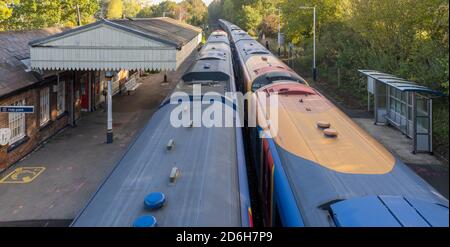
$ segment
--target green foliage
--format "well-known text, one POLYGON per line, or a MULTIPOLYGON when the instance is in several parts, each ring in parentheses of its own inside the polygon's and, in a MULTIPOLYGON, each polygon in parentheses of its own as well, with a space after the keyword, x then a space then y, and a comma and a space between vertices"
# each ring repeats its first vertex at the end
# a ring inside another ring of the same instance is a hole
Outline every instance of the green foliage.
MULTIPOLYGON (((300 57, 296 64, 301 64, 301 71, 309 71, 304 76, 309 75, 313 53, 313 9, 301 9, 300 6, 316 7, 316 33, 317 43, 316 52, 319 77, 329 84, 337 85, 337 73, 339 69, 341 81, 340 88, 336 87, 336 94, 353 95, 353 102, 359 102, 359 105, 364 106, 366 98, 365 84, 357 70, 362 68, 378 70, 396 75, 443 92, 449 94, 449 0, 339 0, 284 0, 276 1, 254 0, 214 0, 209 7, 209 19, 212 21, 222 17, 246 29, 251 35, 262 31, 268 36, 275 36, 279 20, 277 8, 281 8, 281 22, 282 30, 286 35, 286 42, 293 42, 297 47, 296 52, 300 57)), ((436 142, 448 148, 448 97, 434 107, 435 124, 434 129, 436 142)))
POLYGON ((181 14, 180 19, 185 19, 187 23, 192 24, 190 25, 200 26, 206 23, 207 19, 207 11, 208 11, 206 6, 203 2, 202 0, 184 0, 179 5, 181 10, 182 16, 181 14), (184 13, 186 14, 184 16, 183 13, 184 13))
POLYGON ((8 1, 0 1, 0 30, 34 29, 55 26, 73 26, 77 24, 77 3, 80 10, 82 25, 93 21, 93 15, 98 9, 98 2, 95 0, 63 0, 59 1, 45 0, 12 0, 8 1))
POLYGON ((243 17, 243 23, 246 25, 242 28, 244 28, 247 30, 250 35, 255 36, 257 35, 257 28, 260 24, 262 20, 262 17, 258 11, 259 10, 255 7, 250 6, 252 5, 246 5, 242 7, 242 9, 244 14, 243 17))
POLYGON ((152 6, 148 6, 143 8, 137 13, 136 17, 141 18, 145 18, 154 17, 153 14, 155 11, 155 5, 150 5, 152 6))
POLYGON ((0 0, 0 32, 2 29, 3 23, 9 18, 11 17, 12 13, 12 9, 11 5, 16 1, 3 0, 0 0))
POLYGON ((139 12, 142 8, 142 5, 140 1, 138 0, 123 0, 123 15, 125 15, 127 17, 135 17, 139 12))
POLYGON ((155 5, 149 6, 142 9, 137 13, 137 17, 141 18, 154 17, 160 17, 165 16, 184 21, 192 25, 199 26, 203 26, 207 21, 207 8, 203 1, 199 0, 185 0, 177 4, 176 2, 167 0, 155 5))
POLYGON ((234 4, 232 0, 224 0, 223 3, 222 7, 223 11, 222 10, 223 18, 227 18, 226 19, 234 22, 237 24, 238 24, 236 18, 236 12, 234 4))
POLYGON ((261 30, 266 30, 272 32, 272 28, 276 19, 276 27, 278 24, 279 20, 274 18, 276 12, 278 15, 277 5, 282 1, 280 0, 215 0, 208 6, 209 19, 212 21, 222 18, 226 19, 247 30, 251 35, 255 35, 259 34, 261 30))
POLYGON ((108 3, 107 7, 107 11, 106 15, 108 19, 117 19, 122 18, 123 10, 123 4, 122 0, 110 0, 108 3))
POLYGON ((157 6, 154 13, 153 14, 154 17, 160 17, 164 16, 174 18, 176 18, 176 11, 178 7, 176 3, 172 1, 167 1, 169 0, 161 2, 158 6, 157 4, 157 6))
POLYGON ((59 1, 61 5, 62 12, 61 13, 61 20, 63 26, 74 26, 78 25, 77 18, 77 4, 78 6, 81 18, 81 25, 88 24, 95 21, 94 15, 99 9, 99 5, 97 0, 65 0, 63 1, 59 1))
POLYGON ((275 37, 276 33, 278 32, 278 28, 279 18, 276 14, 270 14, 266 16, 265 16, 259 26, 259 28, 266 36, 270 36, 275 37))

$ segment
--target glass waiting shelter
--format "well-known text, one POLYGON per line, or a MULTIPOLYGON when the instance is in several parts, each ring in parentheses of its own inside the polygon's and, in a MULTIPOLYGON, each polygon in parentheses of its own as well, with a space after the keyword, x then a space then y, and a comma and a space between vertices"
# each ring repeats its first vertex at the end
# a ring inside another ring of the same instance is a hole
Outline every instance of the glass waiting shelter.
POLYGON ((413 152, 432 152, 432 96, 443 96, 442 93, 392 75, 372 70, 357 70, 362 74, 367 76, 368 108, 370 111, 371 97, 373 97, 373 107, 375 124, 389 124, 396 128, 408 137, 414 139, 413 152))

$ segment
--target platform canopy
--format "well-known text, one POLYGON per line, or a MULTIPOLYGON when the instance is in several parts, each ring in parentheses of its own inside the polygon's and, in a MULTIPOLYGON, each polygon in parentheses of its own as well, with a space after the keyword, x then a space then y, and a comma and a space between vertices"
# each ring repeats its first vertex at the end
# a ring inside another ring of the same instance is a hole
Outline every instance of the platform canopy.
POLYGON ((446 96, 441 91, 434 90, 399 77, 389 74, 373 70, 357 70, 362 74, 367 77, 367 88, 368 110, 370 110, 371 100, 371 96, 373 96, 373 105, 375 124, 389 124, 399 130, 407 136, 413 139, 413 152, 432 152, 432 125, 432 96, 446 96))
POLYGON ((202 29, 168 18, 159 18, 125 19, 107 20, 103 19, 91 24, 72 29, 34 41, 29 42, 31 66, 33 69, 50 70, 141 70, 145 69, 164 70, 174 70, 196 49, 202 38, 202 29))
POLYGON ((413 82, 397 77, 393 75, 373 70, 357 70, 362 74, 374 79, 387 85, 395 88, 403 92, 420 92, 439 96, 443 96, 443 93, 439 91, 433 90, 424 86, 419 85, 413 82))

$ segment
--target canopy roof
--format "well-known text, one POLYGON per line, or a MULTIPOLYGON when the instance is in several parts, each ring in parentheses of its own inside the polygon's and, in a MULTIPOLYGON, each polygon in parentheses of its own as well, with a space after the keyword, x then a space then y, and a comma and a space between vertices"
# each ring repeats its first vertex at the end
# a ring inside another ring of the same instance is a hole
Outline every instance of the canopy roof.
POLYGON ((126 69, 130 70, 145 69, 175 69, 197 46, 201 39, 202 29, 165 17, 163 18, 147 18, 107 20, 103 19, 93 23, 29 42, 32 68, 47 70, 113 70, 126 69))
POLYGON ((397 77, 393 75, 373 70, 358 70, 360 73, 372 78, 378 81, 405 92, 407 91, 424 93, 431 94, 439 96, 445 96, 442 92, 428 88, 424 86, 419 85, 413 82, 397 77))

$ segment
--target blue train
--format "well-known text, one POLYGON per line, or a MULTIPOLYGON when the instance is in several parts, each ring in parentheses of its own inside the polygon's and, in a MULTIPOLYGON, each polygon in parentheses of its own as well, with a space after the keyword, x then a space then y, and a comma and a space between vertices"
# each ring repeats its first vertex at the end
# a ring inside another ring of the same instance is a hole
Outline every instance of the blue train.
MULTIPOLYGON (((74 220, 71 226, 138 226, 142 227, 161 226, 252 226, 252 215, 249 197, 243 138, 241 128, 229 127, 208 127, 196 126, 193 120, 183 122, 183 126, 174 126, 171 121, 174 112, 180 111, 176 117, 195 114, 194 104, 199 103, 203 99, 193 94, 193 87, 201 85, 201 93, 215 92, 221 95, 220 104, 226 104, 223 93, 236 91, 232 63, 232 56, 227 35, 224 31, 217 31, 212 33, 193 64, 183 76, 173 93, 184 93, 188 95, 184 102, 173 104, 170 97, 165 100, 105 181, 84 208, 74 220)), ((201 112, 205 113, 210 105, 201 103, 201 112)), ((233 107, 236 112, 239 108, 233 107)), ((237 118, 241 114, 235 114, 237 118)))
POLYGON ((259 196, 262 205, 265 226, 339 226, 343 227, 376 226, 449 226, 448 200, 446 199, 387 150, 316 90, 310 87, 306 81, 239 27, 225 20, 220 20, 220 25, 228 34, 233 52, 238 88, 245 92, 263 92, 255 95, 247 105, 267 117, 275 107, 278 113, 278 125, 276 129, 265 117, 258 118, 256 127, 249 127, 249 137, 258 183, 259 196), (271 106, 266 103, 265 98, 276 93, 279 97, 277 106, 271 106))

